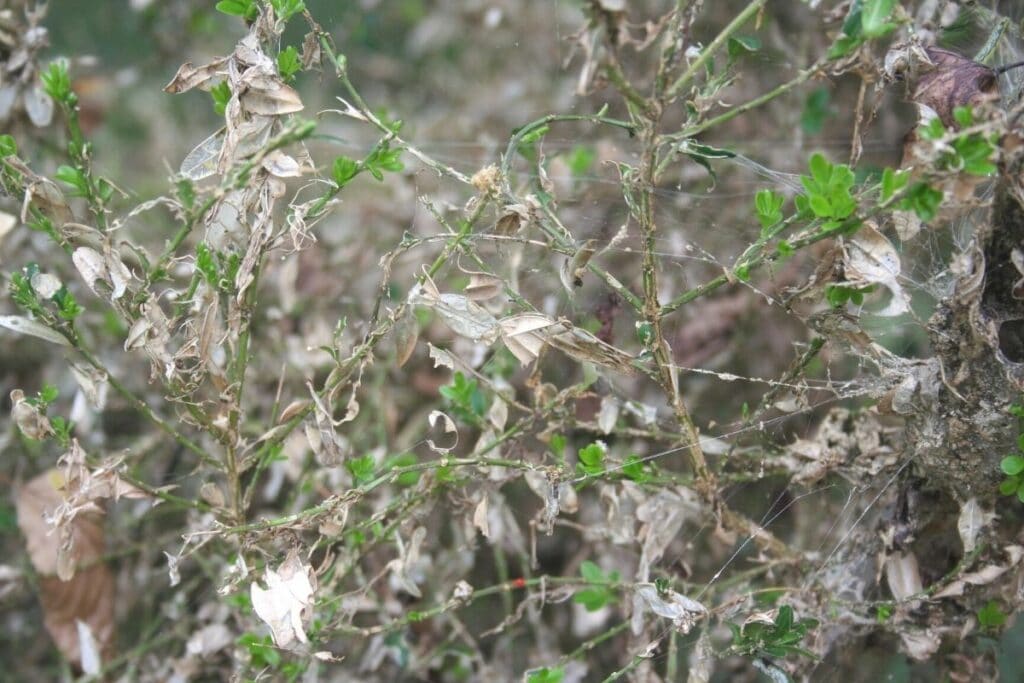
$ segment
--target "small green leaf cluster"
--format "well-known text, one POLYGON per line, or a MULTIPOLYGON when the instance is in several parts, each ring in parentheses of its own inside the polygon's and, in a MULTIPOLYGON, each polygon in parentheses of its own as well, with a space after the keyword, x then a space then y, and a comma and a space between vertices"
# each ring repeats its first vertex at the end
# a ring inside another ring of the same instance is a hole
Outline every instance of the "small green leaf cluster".
POLYGON ((257 0, 221 0, 214 5, 216 10, 227 15, 240 17, 247 21, 254 21, 258 16, 259 10, 257 0))
POLYGON ((270 0, 270 4, 273 8, 276 16, 282 21, 287 22, 295 15, 306 10, 304 0, 270 0))
MULTIPOLYGON (((259 4, 257 0, 221 0, 214 5, 216 10, 226 15, 239 17, 248 22, 254 21, 259 15, 259 4)), ((295 15, 305 10, 304 0, 269 0, 269 4, 273 9, 276 16, 279 20, 287 22, 295 15)))
POLYGON ((783 220, 782 206, 785 202, 785 197, 779 193, 769 189, 762 189, 755 194, 755 208, 757 217, 762 227, 761 238, 768 238, 772 235, 771 228, 783 220))
POLYGON ((17 153, 17 145, 13 137, 8 134, 0 135, 0 158, 16 155, 17 153))
POLYGON ((527 683, 562 683, 565 673, 563 668, 559 667, 551 668, 545 667, 543 668, 534 670, 527 673, 527 683))
POLYGON ((224 254, 211 251, 205 243, 199 243, 196 248, 196 269, 211 288, 217 291, 228 293, 233 290, 236 276, 242 260, 239 255, 235 253, 224 254))
POLYGON ((370 481, 374 478, 375 468, 375 460, 373 454, 367 454, 357 458, 352 458, 346 461, 345 465, 357 483, 364 484, 370 481))
POLYGON ((578 451, 579 462, 577 464, 577 471, 581 474, 589 476, 598 476, 605 472, 605 466, 606 450, 604 445, 598 442, 593 442, 578 451))
POLYGON ((642 484, 648 482, 651 478, 647 471, 647 466, 638 455, 630 454, 625 460, 621 468, 622 474, 629 479, 637 483, 642 484))
POLYGON ((583 605, 586 610, 591 612, 598 611, 606 605, 614 603, 616 599, 615 593, 609 584, 616 584, 620 579, 620 574, 616 571, 612 571, 607 574, 595 563, 589 560, 583 562, 580 569, 582 576, 591 587, 578 591, 573 598, 574 603, 583 605))
POLYGON ((293 46, 288 46, 279 52, 277 59, 278 70, 281 77, 284 81, 289 82, 294 79, 295 75, 300 71, 302 66, 299 57, 297 49, 293 46))
MULTIPOLYGON (((70 196, 80 197, 90 197, 93 191, 89 177, 85 171, 79 168, 61 164, 56 170, 55 177, 71 188, 70 196)), ((110 201, 114 192, 113 184, 101 177, 96 183, 96 196, 105 203, 110 201)))
POLYGON ((829 50, 828 57, 833 60, 844 57, 869 40, 885 37, 896 28, 897 24, 888 21, 897 5, 896 0, 853 0, 842 28, 842 34, 829 50))
MULTIPOLYGON (((995 134, 986 135, 980 132, 958 134, 951 140, 938 159, 938 165, 940 169, 966 173, 971 175, 988 176, 998 170, 992 159, 995 153, 998 140, 995 134)), ((918 129, 922 138, 929 140, 940 140, 947 136, 948 132, 940 119, 936 117, 918 129)), ((954 118, 959 125, 966 128, 972 126, 975 122, 973 111, 970 106, 961 106, 954 109, 954 118)))
POLYGON ((806 618, 796 621, 792 607, 785 605, 779 607, 773 623, 754 621, 740 626, 730 622, 728 626, 732 632, 733 639, 731 650, 739 655, 761 657, 767 656, 782 658, 792 654, 815 658, 814 654, 798 645, 810 630, 816 628, 819 622, 811 618, 806 618))
POLYGON ((807 195, 798 195, 795 200, 798 210, 804 213, 811 212, 815 217, 827 220, 825 228, 836 227, 845 219, 851 216, 857 208, 857 203, 851 192, 855 181, 855 174, 846 164, 832 164, 821 153, 814 153, 809 162, 810 176, 801 176, 801 182, 807 195))
POLYGON ((1002 611, 997 601, 991 600, 977 612, 978 622, 985 630, 994 630, 998 629, 1004 625, 1008 615, 1002 611))
POLYGON ((875 290, 877 286, 873 285, 860 288, 850 286, 829 284, 825 288, 825 294, 826 300, 832 308, 839 308, 844 306, 849 303, 859 306, 863 304, 864 294, 869 293, 875 290))
POLYGON ((1024 405, 1014 402, 1007 411, 1018 418, 1017 452, 1003 458, 1000 463, 1000 468, 1006 476, 999 486, 1000 493, 1005 496, 1016 495, 1019 501, 1024 502, 1024 432, 1020 428, 1020 423, 1024 423, 1024 405))
POLYGON ((56 103, 72 108, 77 102, 77 97, 71 87, 71 81, 66 60, 60 59, 51 62, 48 66, 40 75, 44 90, 56 103))
MULTIPOLYGON (((384 141, 376 146, 361 162, 345 156, 340 156, 336 158, 332 168, 332 178, 337 185, 339 189, 343 188, 362 172, 368 172, 379 181, 383 181, 384 172, 397 172, 404 169, 404 165, 400 159, 402 148, 391 149, 388 142, 384 141)), ((396 122, 399 127, 401 122, 396 122)))
POLYGON ((447 400, 449 408, 454 415, 465 423, 475 425, 481 424, 488 408, 488 400, 486 395, 479 387, 476 379, 469 379, 460 372, 455 372, 450 384, 440 387, 439 392, 447 400))

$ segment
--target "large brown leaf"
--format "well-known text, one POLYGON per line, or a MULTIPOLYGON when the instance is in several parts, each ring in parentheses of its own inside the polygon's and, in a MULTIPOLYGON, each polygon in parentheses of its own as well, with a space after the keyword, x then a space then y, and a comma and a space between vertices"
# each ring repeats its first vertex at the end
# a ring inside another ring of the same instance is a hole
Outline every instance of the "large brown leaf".
POLYGON ((16 500, 18 525, 25 538, 30 561, 40 577, 39 586, 45 626, 63 656, 77 665, 84 660, 79 640, 78 620, 88 626, 104 659, 112 655, 114 643, 114 603, 115 589, 114 578, 109 568, 102 560, 104 549, 104 533, 101 516, 94 513, 79 513, 71 524, 71 542, 74 576, 66 582, 57 577, 61 542, 60 536, 46 520, 64 501, 63 490, 66 480, 59 469, 51 469, 37 476, 19 490, 16 500))
POLYGON ((997 77, 995 70, 951 51, 929 46, 925 50, 933 65, 923 70, 913 90, 912 98, 915 103, 925 105, 934 110, 947 128, 956 127, 953 112, 957 107, 967 105, 975 107, 998 98, 997 77))

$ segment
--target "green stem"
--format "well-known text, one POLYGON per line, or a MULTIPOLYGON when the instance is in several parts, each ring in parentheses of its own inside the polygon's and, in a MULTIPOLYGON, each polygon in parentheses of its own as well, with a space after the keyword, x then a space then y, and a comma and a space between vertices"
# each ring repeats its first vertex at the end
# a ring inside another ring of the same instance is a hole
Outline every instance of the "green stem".
POLYGON ((725 27, 705 49, 701 51, 700 55, 668 90, 666 94, 668 99, 672 99, 678 96, 682 90, 691 84, 697 74, 726 42, 730 37, 763 8, 767 0, 753 0, 725 27))

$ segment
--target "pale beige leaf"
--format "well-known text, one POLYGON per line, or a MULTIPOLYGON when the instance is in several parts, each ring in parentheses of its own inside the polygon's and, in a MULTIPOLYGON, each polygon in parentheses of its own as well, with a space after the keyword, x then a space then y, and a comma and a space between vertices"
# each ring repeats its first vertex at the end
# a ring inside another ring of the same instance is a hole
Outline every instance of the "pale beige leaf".
POLYGON ((481 272, 470 272, 470 281, 464 290, 468 299, 472 301, 485 301, 501 294, 504 288, 504 282, 496 276, 481 272))
POLYGON ((41 87, 35 86, 24 91, 23 98, 25 110, 34 125, 41 128, 49 126, 53 119, 54 103, 50 96, 43 91, 41 87))
POLYGON ((1 246, 6 236, 17 224, 18 220, 16 216, 0 211, 0 244, 1 246))
POLYGON ((208 90, 217 84, 210 82, 214 79, 221 80, 226 74, 226 68, 227 58, 220 58, 210 63, 195 68, 190 61, 182 64, 173 78, 164 88, 165 92, 173 94, 182 93, 197 87, 208 90))
POLYGON ((89 247, 84 246, 76 248, 72 255, 72 260, 87 286, 93 293, 98 295, 95 285, 96 281, 101 280, 105 280, 107 274, 103 256, 97 251, 89 247))
POLYGON ((286 423, 305 410, 310 404, 310 402, 305 400, 293 400, 282 412, 278 419, 278 424, 286 423))
POLYGON ((30 439, 41 440, 54 432, 49 419, 37 407, 25 399, 23 391, 19 389, 10 391, 10 398, 12 406, 12 418, 19 430, 30 439))
POLYGON ((654 584, 644 583, 638 585, 636 589, 638 594, 649 609, 656 614, 665 618, 671 619, 676 630, 683 634, 689 633, 699 620, 703 619, 708 612, 702 604, 683 595, 673 590, 661 593, 654 584))
POLYGON ((485 538, 491 539, 491 535, 488 520, 488 496, 485 494, 475 508, 473 516, 473 524, 485 538))
POLYGON ((56 276, 48 273, 38 273, 33 275, 30 281, 33 290, 43 299, 50 299, 60 290, 63 284, 56 276))
POLYGON ((55 344, 68 347, 71 345, 67 338, 58 332, 36 321, 26 317, 20 316, 0 316, 0 327, 2 327, 21 334, 36 337, 55 344))
POLYGON ((303 623, 310 615, 315 589, 312 568, 299 559, 297 554, 294 550, 276 570, 267 568, 264 575, 265 589, 256 582, 251 583, 250 595, 254 613, 270 627, 274 643, 279 647, 286 647, 296 640, 303 643, 308 642, 303 623))
POLYGON ((202 180, 217 173, 218 160, 224 145, 225 135, 225 129, 221 128, 201 142, 187 154, 181 164, 179 172, 185 177, 194 181, 202 180))
POLYGON ((611 433, 615 427, 618 419, 621 405, 618 399, 611 395, 607 395, 602 398, 597 422, 599 429, 605 434, 611 433))
POLYGON ((875 314, 882 316, 896 316, 909 311, 908 298, 898 280, 901 273, 901 261, 898 253, 891 243, 877 228, 871 221, 866 221, 854 236, 844 244, 844 273, 846 284, 856 287, 864 287, 872 285, 880 285, 890 290, 892 297, 890 303, 882 310, 875 314))
POLYGON ((885 566, 885 575, 893 597, 897 600, 903 600, 911 596, 919 594, 924 590, 916 557, 913 553, 906 553, 897 551, 886 559, 885 566))
POLYGON ((958 531, 964 548, 964 553, 970 553, 975 549, 978 537, 982 530, 994 520, 996 514, 984 510, 976 498, 972 497, 962 505, 957 524, 958 531))
POLYGON ((298 94, 293 88, 279 83, 278 87, 262 90, 251 89, 243 93, 240 98, 241 105, 244 110, 252 114, 268 116, 277 116, 301 111, 304 107, 298 94))
POLYGON ((268 171, 271 175, 282 178, 291 177, 299 177, 302 173, 299 163, 292 157, 278 150, 276 150, 265 158, 262 164, 264 169, 268 171))
POLYGON ((524 366, 530 363, 538 357, 544 345, 546 337, 543 331, 557 324, 554 320, 547 316, 535 313, 526 313, 508 317, 499 321, 502 339, 508 349, 524 366))
POLYGON ((93 676, 98 675, 102 668, 102 658, 99 650, 99 646, 91 629, 88 624, 76 618, 75 624, 79 642, 80 654, 79 660, 81 668, 85 674, 93 676))
POLYGON ((394 328, 394 342, 396 353, 396 361, 397 367, 402 367, 408 361, 415 349, 419 334, 419 325, 411 307, 406 307, 402 314, 396 321, 394 328))
POLYGON ((429 356, 434 362, 434 368, 445 367, 454 370, 456 369, 456 361, 454 356, 449 352, 445 350, 428 343, 428 348, 429 356))

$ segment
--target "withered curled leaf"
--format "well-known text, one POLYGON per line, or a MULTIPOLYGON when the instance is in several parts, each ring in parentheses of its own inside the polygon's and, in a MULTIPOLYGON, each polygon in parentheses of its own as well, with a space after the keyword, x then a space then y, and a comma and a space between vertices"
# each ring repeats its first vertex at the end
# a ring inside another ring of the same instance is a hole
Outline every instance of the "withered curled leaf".
POLYGON ((975 107, 998 98, 997 75, 993 69, 951 51, 930 46, 924 50, 932 64, 924 65, 910 96, 916 104, 927 106, 937 114, 944 125, 950 128, 956 126, 953 112, 958 107, 968 105, 975 107))

